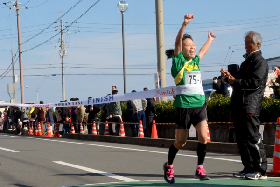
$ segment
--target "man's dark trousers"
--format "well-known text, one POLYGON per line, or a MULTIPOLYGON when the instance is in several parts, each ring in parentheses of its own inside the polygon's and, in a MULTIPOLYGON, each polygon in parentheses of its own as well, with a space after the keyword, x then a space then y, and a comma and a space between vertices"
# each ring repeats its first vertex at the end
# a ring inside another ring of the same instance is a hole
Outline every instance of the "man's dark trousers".
POLYGON ((267 164, 266 155, 263 143, 262 142, 261 136, 259 132, 259 126, 260 122, 257 116, 251 114, 241 113, 237 113, 233 114, 233 124, 236 134, 236 138, 242 162, 244 166, 244 171, 248 173, 255 172, 261 173, 262 175, 266 174, 267 164))
POLYGON ((152 128, 154 117, 154 115, 150 115, 146 114, 146 131, 145 136, 147 137, 151 137, 152 133, 152 128))

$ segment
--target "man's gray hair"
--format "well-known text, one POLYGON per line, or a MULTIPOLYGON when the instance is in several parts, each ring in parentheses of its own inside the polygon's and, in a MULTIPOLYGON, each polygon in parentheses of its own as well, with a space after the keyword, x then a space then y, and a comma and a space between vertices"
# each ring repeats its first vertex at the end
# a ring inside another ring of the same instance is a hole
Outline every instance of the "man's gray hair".
POLYGON ((245 38, 250 35, 252 34, 252 42, 255 44, 259 43, 259 49, 261 47, 262 43, 262 39, 260 34, 254 31, 250 31, 246 33, 245 34, 245 38))

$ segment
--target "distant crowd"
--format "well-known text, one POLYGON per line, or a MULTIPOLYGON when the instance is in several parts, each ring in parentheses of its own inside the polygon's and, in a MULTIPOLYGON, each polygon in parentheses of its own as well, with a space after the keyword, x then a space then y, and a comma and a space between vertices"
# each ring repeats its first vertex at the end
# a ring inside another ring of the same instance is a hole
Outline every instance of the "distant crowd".
MULTIPOLYGON (((7 106, 2 114, 0 113, 1 117, 0 122, 0 132, 10 129, 16 130, 19 135, 25 130, 29 128, 30 123, 34 132, 35 128, 35 123, 40 123, 41 129, 43 135, 47 133, 48 123, 54 131, 54 123, 59 123, 59 132, 61 136, 64 133, 70 133, 71 126, 73 125, 76 133, 80 133, 80 129, 81 125, 88 130, 88 134, 92 134, 92 126, 93 122, 99 122, 99 113, 102 109, 106 117, 106 121, 110 122, 109 125, 109 131, 111 135, 118 135, 118 131, 119 125, 123 120, 122 116, 121 103, 119 101, 98 105, 96 104, 83 106, 67 107, 56 107, 54 112, 52 108, 47 107, 29 108, 23 108, 7 106)), ((147 98, 145 99, 140 99, 130 100, 126 102, 127 108, 127 118, 126 122, 131 122, 130 126, 132 130, 133 136, 138 136, 138 131, 140 120, 142 121, 145 136, 151 136, 152 123, 156 115, 155 98, 147 98)), ((117 86, 112 86, 112 95, 118 94, 117 86)), ((78 101, 80 98, 71 98, 70 101, 78 101)), ((149 89, 143 88, 144 92, 149 89)), ((44 104, 42 100, 39 104, 44 104)), ((60 102, 68 102, 66 100, 60 102)), ((136 93, 136 90, 131 91, 136 93)), ((91 100, 91 97, 87 98, 91 100)))

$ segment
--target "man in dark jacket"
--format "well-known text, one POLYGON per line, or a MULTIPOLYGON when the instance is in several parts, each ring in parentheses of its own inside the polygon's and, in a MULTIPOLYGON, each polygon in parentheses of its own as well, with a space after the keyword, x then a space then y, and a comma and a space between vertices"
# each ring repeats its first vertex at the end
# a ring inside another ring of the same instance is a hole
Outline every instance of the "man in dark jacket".
MULTIPOLYGON (((70 116, 71 118, 70 109, 67 107, 62 107, 62 117, 63 125, 64 133, 70 133, 70 123, 69 125, 70 121, 70 116)), ((64 102, 66 102, 65 100, 64 102)))
POLYGON ((127 103, 127 112, 126 110, 127 118, 127 122, 134 122, 134 117, 133 119, 134 113, 134 109, 133 105, 134 107, 132 100, 128 100, 127 103))
POLYGON ((233 92, 231 100, 231 108, 233 123, 235 129, 238 146, 244 168, 241 172, 234 174, 234 177, 251 179, 255 180, 262 179, 267 179, 266 173, 267 165, 267 161, 264 147, 258 127, 260 123, 259 119, 265 87, 268 75, 268 66, 266 61, 262 56, 260 49, 262 41, 260 34, 252 31, 245 34, 245 50, 246 48, 245 60, 241 65, 240 69, 234 78, 229 72, 224 69, 221 70, 223 76, 228 78, 229 83, 233 86, 233 92))
POLYGON ((13 107, 7 106, 7 115, 6 126, 3 126, 8 129, 12 129, 11 123, 12 124, 13 113, 12 110, 13 112, 13 107))
POLYGON ((48 107, 46 107, 46 123, 50 123, 51 126, 54 122, 53 113, 52 114, 52 109, 48 107))
MULTIPOLYGON (((76 106, 72 106, 71 109, 71 113, 70 111, 71 115, 71 121, 70 130, 73 124, 76 133, 77 133, 76 129, 78 129, 78 121, 77 112, 77 108, 76 106)), ((77 101, 80 99, 76 98, 71 98, 70 101, 77 101)))
POLYGON ((220 94, 225 95, 223 96, 229 95, 228 88, 228 84, 225 80, 225 77, 219 76, 218 79, 220 83, 218 90, 218 94, 220 94))
MULTIPOLYGON (((147 129, 146 127, 146 132, 144 133, 146 137, 151 137, 152 133, 152 128, 154 117, 156 117, 156 111, 155 102, 154 98, 146 98, 147 102, 147 106, 145 111, 146 121, 147 129)), ((146 87, 142 90, 147 91, 148 89, 146 87)))
POLYGON ((212 88, 217 91, 219 90, 218 79, 217 77, 214 77, 213 80, 212 88))
MULTIPOLYGON (((88 123, 87 128, 88 130, 88 134, 91 134, 92 133, 92 129, 93 121, 98 122, 99 120, 98 111, 99 113, 100 109, 98 105, 96 104, 92 105, 87 105, 86 108, 85 112, 88 113, 89 113, 88 118, 88 123)), ((88 97, 88 99, 90 99, 93 97, 88 97)))

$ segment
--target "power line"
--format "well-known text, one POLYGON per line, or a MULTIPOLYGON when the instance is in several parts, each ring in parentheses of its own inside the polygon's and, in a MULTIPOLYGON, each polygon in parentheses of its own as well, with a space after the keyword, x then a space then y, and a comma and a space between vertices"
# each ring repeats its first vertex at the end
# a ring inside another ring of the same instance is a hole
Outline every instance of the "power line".
MULTIPOLYGON (((101 0, 99 0, 97 1, 92 5, 81 15, 74 21, 67 27, 69 27, 82 17, 93 7, 101 0)), ((34 47, 24 51, 23 52, 29 51, 34 49, 46 43, 52 39, 56 36, 61 33, 61 31, 59 32, 44 42, 43 42, 39 44, 34 47)), ((79 2, 75 4, 73 8, 72 6, 65 14, 63 14, 63 16, 61 16, 58 20, 61 18, 67 13, 71 10, 70 9, 74 8, 76 6, 77 6, 78 3, 82 1, 82 0, 79 1, 79 2)), ((33 38, 36 37, 35 35, 33 38)), ((30 40, 29 38, 28 42, 30 40)))
MULTIPOLYGON (((267 19, 275 17, 279 17, 280 15, 277 15, 273 16, 263 17, 257 18, 245 19, 239 20, 235 20, 223 21, 226 22, 238 22, 254 20, 267 19)), ((90 22, 78 22, 76 23, 89 24, 93 24, 110 25, 122 25, 120 24, 116 24, 106 23, 90 22)), ((191 24, 203 25, 206 24, 220 23, 222 22, 195 22, 191 24)), ((133 25, 156 25, 154 24, 140 23, 134 24, 126 23, 126 26, 133 25)), ((163 25, 181 25, 181 23, 166 23, 163 25)), ((274 20, 277 21, 279 20, 274 20)), ((255 23, 257 23, 256 21, 255 23)))
POLYGON ((46 1, 39 5, 33 7, 29 7, 29 9, 32 8, 36 8, 43 5, 44 4, 50 0, 46 0, 46 1))
MULTIPOLYGON (((52 23, 47 27, 32 37, 28 39, 24 42, 21 43, 23 44, 29 42, 29 41, 42 33, 47 29, 49 28, 58 21, 60 21, 58 20, 67 14, 81 2, 83 0, 80 0, 66 12, 61 16, 54 22, 52 23)), ((28 51, 27 49, 26 51, 28 51)))
POLYGON ((25 5, 27 4, 31 1, 29 0, 27 1, 29 2, 25 3, 23 4, 25 5))
MULTIPOLYGON (((3 71, 5 72, 0 75, 0 76, 2 80, 5 76, 6 78, 8 74, 11 70, 12 69, 11 66, 13 63, 12 61, 11 63, 8 67, 5 71, 3 71), (5 75, 4 76, 4 74, 5 74, 5 75)), ((17 59, 16 58, 15 63, 18 59, 18 56, 17 59)), ((18 51, 17 50, 17 52, 18 52, 18 51)), ((14 56, 15 58, 15 55, 14 56)))

